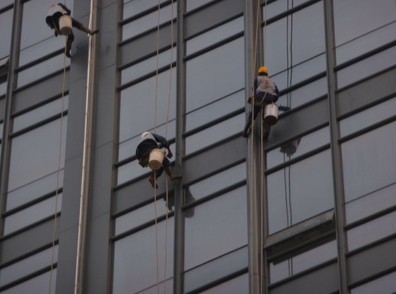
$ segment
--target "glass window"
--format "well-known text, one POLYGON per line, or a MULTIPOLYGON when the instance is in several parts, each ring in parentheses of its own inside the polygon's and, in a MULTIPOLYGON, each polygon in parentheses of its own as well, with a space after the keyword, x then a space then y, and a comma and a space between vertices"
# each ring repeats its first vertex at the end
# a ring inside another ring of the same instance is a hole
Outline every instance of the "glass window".
POLYGON ((220 191, 234 184, 246 179, 246 163, 244 162, 214 175, 210 177, 196 183, 192 185, 187 188, 187 193, 189 193, 194 200, 202 199, 212 194, 220 191))
MULTIPOLYGON (((158 9, 154 12, 145 15, 131 22, 126 23, 122 28, 122 41, 123 41, 136 36, 160 25, 165 23, 173 18, 176 18, 177 14, 177 3, 174 1, 173 6, 169 5, 162 7, 158 12, 158 9)), ((169 40, 172 38, 169 34, 169 40)))
POLYGON ((206 294, 227 294, 232 293, 245 294, 249 294, 249 278, 248 274, 244 274, 233 279, 222 283, 219 285, 214 287, 207 290, 202 291, 199 293, 206 294))
POLYGON ((12 294, 33 293, 42 293, 55 294, 56 278, 57 272, 56 268, 51 271, 40 275, 21 283, 16 285, 1 292, 3 294, 12 294), (51 285, 49 284, 51 280, 51 285))
POLYGON ((123 14, 124 12, 123 19, 125 19, 130 18, 158 5, 159 3, 163 3, 169 0, 124 0, 123 3, 123 14))
POLYGON ((186 154, 190 154, 199 150, 203 148, 218 142, 226 138, 241 132, 241 129, 244 124, 245 120, 245 114, 243 113, 226 120, 195 134, 190 136, 186 138, 186 154))
MULTIPOLYGON (((310 60, 315 57, 319 60, 310 62, 308 66, 299 72, 293 68, 293 83, 303 80, 311 74, 324 71, 326 67, 325 54, 325 39, 323 3, 319 2, 301 10, 295 12, 292 17, 284 18, 268 25, 263 29, 265 36, 264 40, 272 40, 265 48, 265 61, 270 71, 270 75, 274 75, 288 68, 310 60)), ((283 85, 278 81, 278 87, 283 85)))
MULTIPOLYGON (((359 37, 363 36, 396 20, 395 9, 395 4, 394 0, 383 0, 379 2, 368 0, 351 0, 347 1, 341 0, 334 0, 334 5, 335 29, 336 47, 350 41, 355 41, 359 37), (354 19, 353 23, 350 19, 354 19)), ((362 46, 359 48, 364 48, 367 46, 362 46)), ((390 37, 395 35, 391 34, 390 37)))
MULTIPOLYGON (((38 64, 28 68, 18 73, 18 88, 44 77, 69 65, 70 63, 70 59, 67 59, 65 64, 65 58, 62 54, 49 59, 38 64)), ((62 91, 61 87, 58 91, 62 91)))
POLYGON ((187 92, 186 111, 189 112, 244 88, 244 58, 240 58, 244 56, 244 39, 240 38, 197 57, 187 62, 186 71, 186 82, 187 92))
POLYGON ((295 0, 291 1, 287 0, 278 0, 270 3, 265 6, 263 6, 263 15, 267 15, 267 19, 276 16, 281 13, 289 10, 309 1, 310 0, 295 0))
POLYGON ((391 67, 396 65, 396 46, 386 50, 378 53, 363 60, 344 68, 337 72, 337 78, 338 88, 341 88, 365 78, 383 70, 391 67))
POLYGON ((278 165, 282 164, 315 149, 325 145, 330 142, 330 138, 329 127, 326 127, 319 130, 309 134, 303 137, 291 140, 287 142, 278 148, 267 152, 267 169, 271 168, 278 165))
POLYGON ((349 135, 366 127, 368 127, 374 124, 391 117, 396 113, 396 97, 374 106, 368 109, 340 121, 340 128, 341 136, 345 136, 349 135))
POLYGON ((270 283, 272 284, 284 279, 290 277, 303 271, 311 268, 318 265, 337 257, 337 245, 336 241, 331 241, 315 248, 293 257, 281 262, 277 263, 270 262, 270 283))
MULTIPOLYGON (((46 124, 20 136, 13 138, 12 143, 8 188, 8 192, 38 180, 55 172, 59 169, 62 169, 64 164, 64 156, 66 136, 67 117, 63 117, 63 122, 59 119, 46 124), (62 138, 60 137, 62 133, 62 138)), ((57 190, 56 182, 51 190, 57 190)))
MULTIPOLYGON (((167 71, 160 74, 128 88, 121 92, 120 119, 120 129, 119 138, 120 142, 141 134, 144 131, 153 129, 175 119, 176 103, 176 69, 173 69, 171 74, 167 71), (169 101, 169 94, 170 96, 170 104, 169 101)), ((132 149, 134 153, 135 148, 132 149)), ((164 132, 162 135, 165 136, 164 132)), ((170 138, 169 134, 167 137, 170 138)))
POLYGON ((58 195, 42 201, 36 204, 11 215, 5 217, 4 234, 9 234, 48 217, 56 213, 61 211, 62 194, 58 195))
POLYGON ((0 5, 0 9, 1 9, 9 5, 10 5, 14 4, 14 0, 2 0, 1 4, 0 5))
POLYGON ((208 3, 218 1, 216 0, 202 0, 198 1, 194 0, 187 0, 186 3, 187 11, 190 11, 201 6, 208 3))
POLYGON ((353 139, 342 144, 343 171, 345 190, 345 196, 347 202, 380 189, 396 182, 396 150, 396 122, 394 122, 353 139))
POLYGON ((10 9, 0 14, 0 40, 2 40, 2 42, 0 42, 0 60, 8 56, 9 56, 10 52, 11 40, 12 34, 11 36, 12 31, 13 21, 13 9, 10 9))
POLYGON ((351 229, 347 231, 348 243, 348 247, 349 251, 351 251, 386 237, 395 233, 396 231, 396 212, 392 212, 355 228, 351 229))
POLYGON ((214 199, 204 203, 194 208, 194 217, 185 219, 185 269, 188 270, 241 247, 247 244, 247 216, 246 193, 246 186, 236 189, 214 199))
POLYGON ((268 175, 268 203, 269 233, 271 234, 325 211, 334 207, 333 183, 332 178, 331 156, 330 151, 327 150, 311 157, 268 175))
POLYGON ((67 95, 62 98, 57 99, 42 106, 33 110, 18 116, 14 117, 13 128, 13 133, 21 130, 34 124, 49 118, 52 116, 67 110, 68 108, 68 104, 69 96, 67 95))
MULTIPOLYGON (((172 50, 168 50, 157 55, 146 59, 143 61, 126 68, 121 71, 121 83, 123 84, 137 79, 153 72, 156 72, 157 67, 160 68, 167 66, 169 67, 171 63, 176 61, 177 51, 175 46, 172 50)), ((175 67, 172 71, 176 71, 175 67)))
MULTIPOLYGON (((161 282, 170 278, 173 273, 173 245, 174 235, 173 231, 174 225, 174 219, 169 217, 168 221, 163 221, 153 226, 122 239, 115 242, 114 247, 113 293, 135 293, 152 287, 156 290, 156 285, 161 282)), ((166 285, 173 284, 170 280, 166 285)))
POLYGON ((393 272, 388 274, 380 277, 372 281, 368 282, 364 284, 351 289, 351 294, 367 294, 378 293, 380 289, 381 294, 382 293, 395 293, 394 291, 396 288, 396 271, 393 272))
MULTIPOLYGON (((58 246, 56 246, 49 248, 38 253, 34 255, 12 264, 1 269, 0 281, 0 285, 3 286, 15 281, 23 277, 33 273, 39 270, 49 266, 52 262, 56 263, 57 259, 58 251, 58 246)), ((31 291, 28 293, 43 293, 41 292, 37 292, 31 291)), ((47 284, 47 290, 48 292, 49 281, 48 279, 47 284)))
MULTIPOLYGON (((20 52, 19 61, 19 67, 27 64, 60 49, 64 48, 65 44, 65 38, 61 37, 53 37, 44 40, 38 43, 28 47, 24 49, 20 52)), ((65 64, 68 65, 70 64, 70 59, 66 58, 62 53, 62 60, 64 60, 65 64)))
POLYGON ((230 21, 225 24, 215 28, 209 31, 199 35, 187 41, 186 46, 186 54, 189 55, 207 47, 213 44, 221 41, 239 32, 242 32, 244 28, 243 17, 238 18, 230 21))
MULTIPOLYGON (((0 82, 0 97, 3 95, 5 95, 7 90, 7 81, 3 81, 5 82, 0 82)), ((0 99, 2 99, 1 97, 0 99)))
POLYGON ((348 224, 355 222, 366 217, 379 212, 393 206, 396 206, 396 183, 391 185, 383 188, 363 196, 352 201, 346 204, 346 219, 348 224))

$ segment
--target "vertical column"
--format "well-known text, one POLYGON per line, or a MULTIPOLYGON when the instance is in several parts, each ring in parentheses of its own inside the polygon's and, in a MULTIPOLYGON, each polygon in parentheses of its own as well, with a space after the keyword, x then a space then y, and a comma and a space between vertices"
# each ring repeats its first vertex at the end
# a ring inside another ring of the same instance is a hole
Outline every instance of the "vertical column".
POLYGON ((332 159, 334 186, 334 195, 336 222, 336 230, 338 254, 339 280, 340 284, 339 289, 340 293, 349 293, 347 282, 347 264, 346 259, 347 247, 345 227, 345 204, 342 162, 341 151, 341 147, 338 142, 340 137, 337 116, 338 117, 336 96, 337 84, 336 74, 334 69, 336 65, 334 21, 333 6, 333 0, 324 1, 326 44, 326 55, 327 69, 328 91, 329 113, 329 119, 331 139, 331 153, 332 159))
MULTIPOLYGON (((186 71, 184 59, 185 54, 184 33, 185 0, 177 0, 177 69, 176 76, 177 74, 176 111, 176 150, 175 165, 176 171, 183 172, 182 165, 182 158, 185 153, 185 144, 183 136, 185 128, 184 114, 186 107, 186 71)), ((174 233, 175 237, 174 244, 174 270, 173 285, 175 294, 184 294, 184 282, 183 278, 184 266, 184 217, 182 209, 182 201, 183 191, 181 182, 175 182, 174 189, 175 196, 174 199, 174 218, 175 224, 174 233)))

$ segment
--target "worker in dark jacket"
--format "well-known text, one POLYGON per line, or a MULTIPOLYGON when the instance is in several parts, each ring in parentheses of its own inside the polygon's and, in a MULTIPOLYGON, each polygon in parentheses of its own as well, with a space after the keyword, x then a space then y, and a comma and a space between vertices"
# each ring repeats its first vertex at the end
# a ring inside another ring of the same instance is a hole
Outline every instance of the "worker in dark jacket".
POLYGON ((171 181, 181 180, 182 176, 174 174, 172 167, 168 158, 171 158, 173 155, 171 151, 169 146, 169 142, 163 137, 159 135, 149 132, 145 132, 141 134, 141 139, 137 146, 136 151, 136 156, 139 162, 142 167, 147 167, 149 162, 149 157, 152 150, 156 149, 167 148, 167 154, 162 163, 162 167, 158 170, 152 173, 149 179, 149 181, 154 188, 155 179, 157 179, 163 173, 164 169, 171 181))
POLYGON ((254 91, 255 89, 253 101, 250 102, 253 104, 253 111, 250 112, 245 125, 243 132, 243 137, 248 137, 251 128, 252 120, 252 114, 254 119, 256 118, 261 108, 263 108, 268 104, 274 103, 278 100, 279 96, 279 91, 276 85, 268 76, 268 68, 264 66, 259 68, 257 77, 254 80, 254 91))
MULTIPOLYGON (((60 3, 56 3, 51 5, 46 18, 46 22, 49 27, 54 30, 54 35, 57 36, 61 33, 59 22, 60 18, 64 15, 71 15, 71 11, 64 4, 60 3)), ((78 21, 71 17, 72 23, 72 27, 75 27, 82 31, 87 33, 91 35, 96 34, 99 30, 91 30, 87 28, 82 24, 78 21)), ((72 31, 67 37, 65 55, 70 58, 71 57, 70 52, 72 44, 74 40, 74 35, 72 31)))

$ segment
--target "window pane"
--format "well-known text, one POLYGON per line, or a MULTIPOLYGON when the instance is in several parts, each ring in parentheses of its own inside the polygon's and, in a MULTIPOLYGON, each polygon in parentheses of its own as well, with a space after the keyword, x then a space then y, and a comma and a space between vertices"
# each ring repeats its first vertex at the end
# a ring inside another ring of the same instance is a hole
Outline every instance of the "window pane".
POLYGON ((343 144, 342 145, 343 171, 345 190, 345 196, 347 202, 380 189, 396 182, 396 150, 396 121, 385 126, 360 136, 343 144))
POLYGON ((249 278, 248 274, 244 274, 244 275, 239 276, 231 280, 229 280, 219 285, 207 290, 202 291, 199 293, 206 294, 227 294, 232 293, 245 294, 249 294, 249 278))
POLYGON ((340 131, 342 136, 346 136, 352 133, 360 130, 364 128, 372 125, 388 118, 392 116, 396 113, 396 97, 395 97, 380 104, 372 107, 340 121, 340 131))
POLYGON ((1 294, 23 294, 38 293, 42 293, 55 294, 55 291, 57 270, 56 268, 49 272, 45 273, 35 277, 29 280, 16 285, 11 288, 2 291, 1 294), (50 285, 50 280, 51 282, 51 288, 50 285))
MULTIPOLYGON (((52 37, 44 40, 39 43, 35 44, 24 49, 20 53, 20 57, 19 66, 25 65, 42 57, 60 49, 65 47, 65 39, 62 37, 52 37)), ((66 62, 66 66, 70 64, 70 59, 66 58, 62 53, 62 59, 66 62)))
POLYGON ((243 25, 244 25, 242 16, 241 17, 230 21, 225 24, 215 28, 209 31, 199 35, 187 41, 186 46, 186 54, 189 55, 200 50, 205 48, 213 44, 221 41, 239 32, 243 32, 243 25))
POLYGON ((56 213, 61 211, 62 194, 58 195, 42 201, 34 205, 20 211, 9 216, 5 217, 4 234, 9 234, 25 227, 48 217, 56 213))
POLYGON ((282 146, 267 153, 267 169, 271 168, 275 166, 279 165, 296 158, 306 153, 322 146, 330 142, 330 138, 329 127, 326 127, 319 130, 309 134, 301 138, 291 140, 282 145, 282 146))
POLYGON ((240 38, 195 58, 187 62, 186 72, 187 100, 187 112, 194 110, 229 94, 244 88, 244 58, 240 58, 244 55, 244 39, 240 38))
POLYGON ((309 1, 310 0, 295 0, 291 1, 287 0, 278 0, 268 4, 267 7, 263 5, 263 15, 267 15, 267 18, 271 18, 281 13, 289 10, 309 1))
MULTIPOLYGON (((60 119, 51 122, 27 133, 14 138, 12 144, 8 189, 10 191, 37 180, 58 170, 58 168, 63 168, 66 132, 67 117, 64 117, 62 124, 60 119), (59 139, 62 133, 62 140, 59 139), (59 146, 61 141, 63 146, 59 146), (62 164, 58 167, 59 162, 62 164)), ((53 190, 57 189, 54 185, 53 190)))
POLYGON ((114 248, 113 293, 136 293, 153 286, 157 285, 157 266, 159 270, 159 281, 163 281, 165 275, 168 279, 173 273, 173 244, 174 236, 173 232, 174 224, 174 219, 170 218, 167 222, 163 221, 153 226, 122 239, 115 242, 114 248), (158 249, 158 259, 156 258, 158 249))
POLYGON ((230 186, 246 179, 246 162, 235 166, 196 183, 192 185, 187 188, 187 193, 189 193, 194 200, 198 200, 217 192, 230 186))
POLYGON ((336 241, 332 241, 315 248, 279 263, 270 263, 270 283, 272 284, 284 279, 321 264, 327 261, 337 257, 337 246, 336 241))
POLYGON ((395 293, 394 291, 396 288, 396 271, 389 274, 383 276, 359 286, 351 289, 351 294, 367 294, 378 293, 379 288, 382 294, 383 293, 395 293))
POLYGON ((247 244, 247 222, 246 187, 241 187, 230 192, 198 206, 194 208, 194 217, 185 219, 185 269, 188 270, 247 244))
POLYGON ((0 42, 0 60, 8 56, 9 56, 10 51, 11 39, 12 28, 13 22, 13 9, 10 9, 0 14, 0 40, 2 40, 2 42, 0 42))
MULTIPOLYGON (((35 272, 50 265, 51 265, 53 256, 55 257, 54 263, 57 263, 58 247, 59 246, 55 246, 42 251, 32 256, 26 258, 11 265, 5 267, 1 269, 0 281, 0 285, 3 286, 35 272)), ((39 292, 33 292, 33 291, 29 293, 41 293, 39 292)), ((48 281, 47 283, 47 292, 48 290, 48 281)))
POLYGON ((351 251, 386 237, 395 233, 396 231, 396 212, 393 212, 373 220, 358 227, 351 229, 347 232, 348 242, 348 249, 351 251))
POLYGON ((123 10, 124 16, 123 14, 123 19, 127 19, 128 18, 136 15, 145 11, 146 10, 150 9, 150 8, 158 6, 158 2, 162 3, 168 0, 124 0, 123 10))
POLYGON ((203 148, 220 141, 221 140, 241 132, 242 127, 245 121, 245 114, 243 113, 234 117, 233 117, 215 125, 195 134, 190 136, 186 138, 186 154, 190 154, 203 148))
POLYGON ((216 2, 213 0, 202 0, 198 1, 194 0, 187 0, 186 3, 187 11, 189 11, 204 5, 210 2, 216 2))
POLYGON ((268 176, 268 205, 269 233, 271 234, 325 211, 334 207, 333 185, 332 180, 331 156, 330 151, 325 151, 316 155, 287 167, 268 176))

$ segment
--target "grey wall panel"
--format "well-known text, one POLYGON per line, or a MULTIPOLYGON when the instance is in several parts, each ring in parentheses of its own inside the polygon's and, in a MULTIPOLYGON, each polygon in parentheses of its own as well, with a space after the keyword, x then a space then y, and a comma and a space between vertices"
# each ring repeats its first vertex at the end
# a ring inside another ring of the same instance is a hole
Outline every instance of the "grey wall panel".
MULTIPOLYGON (((1 241, 1 262, 5 263, 33 251, 48 245, 52 243, 53 230, 55 223, 53 219, 33 227, 28 230, 1 241)), ((57 222, 60 223, 60 218, 58 218, 57 222)))
MULTIPOLYGON (((99 32, 97 36, 99 49, 99 56, 98 69, 101 70, 110 66, 116 64, 117 44, 118 40, 117 23, 115 20, 118 19, 118 5, 117 1, 102 1, 105 2, 113 2, 108 4, 104 3, 102 5, 103 9, 100 11, 99 18, 99 32)), ((115 71, 111 74, 115 77, 115 71)), ((111 97, 115 96, 113 92, 111 97)))
POLYGON ((186 38, 196 35, 215 26, 233 18, 244 13, 245 0, 224 0, 222 1, 213 1, 213 4, 202 10, 198 10, 197 12, 187 16, 185 27, 186 29, 186 38))
POLYGON ((6 102, 5 104, 5 99, 0 99, 0 121, 4 120, 5 110, 6 105, 5 107, 6 102))
POLYGON ((336 264, 332 264, 322 268, 315 271, 299 277, 288 282, 271 289, 269 293, 272 294, 299 293, 309 294, 328 293, 332 293, 337 292, 338 288, 338 269, 336 264), (298 289, 298 292, 295 290, 298 289))
POLYGON ((13 113, 15 113, 23 110, 39 103, 41 103, 53 97, 57 96, 61 94, 63 87, 66 92, 69 86, 69 73, 67 70, 66 74, 64 88, 63 86, 64 74, 62 72, 50 77, 49 78, 31 86, 17 90, 14 95, 13 113))
POLYGON ((296 112, 289 115, 280 117, 276 125, 272 127, 270 135, 268 139, 267 146, 268 147, 286 140, 300 133, 303 133, 322 125, 328 123, 329 118, 328 109, 328 103, 326 99, 323 99, 296 112))
POLYGON ((354 283, 392 268, 396 268, 396 237, 382 244, 380 244, 353 255, 348 258, 348 262, 349 266, 348 269, 350 281, 350 285, 354 283))
POLYGON ((396 68, 393 68, 378 75, 370 79, 358 84, 352 86, 341 91, 337 95, 339 106, 339 115, 344 115, 355 110, 363 107, 368 104, 372 103, 383 98, 391 95, 396 96, 396 68))

